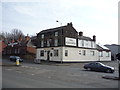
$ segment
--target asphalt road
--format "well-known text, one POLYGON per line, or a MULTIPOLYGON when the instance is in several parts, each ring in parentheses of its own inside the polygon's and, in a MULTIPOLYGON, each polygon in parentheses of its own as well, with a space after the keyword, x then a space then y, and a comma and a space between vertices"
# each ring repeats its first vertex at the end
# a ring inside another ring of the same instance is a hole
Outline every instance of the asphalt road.
POLYGON ((14 65, 15 63, 8 60, 4 60, 4 62, 8 64, 4 65, 3 64, 2 71, 3 69, 2 74, 2 84, 3 88, 118 88, 118 80, 103 79, 102 76, 105 75, 118 75, 118 65, 116 61, 112 62, 102 62, 104 63, 111 66, 115 67, 116 70, 115 73, 111 74, 112 73, 105 73, 99 72, 87 71, 82 68, 84 64, 85 63, 66 63, 62 64, 56 63, 47 63, 37 64, 26 62, 21 63, 21 66, 18 67, 14 65))

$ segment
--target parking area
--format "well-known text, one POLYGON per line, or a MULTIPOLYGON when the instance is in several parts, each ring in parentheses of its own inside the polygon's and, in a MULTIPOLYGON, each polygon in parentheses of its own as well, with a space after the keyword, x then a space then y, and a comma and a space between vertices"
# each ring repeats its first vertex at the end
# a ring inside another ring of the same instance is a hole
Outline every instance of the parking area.
MULTIPOLYGON (((118 76, 118 62, 116 61, 112 61, 110 62, 102 62, 102 63, 115 67, 115 72, 113 73, 106 73, 100 72, 88 71, 83 68, 83 67, 85 63, 86 62, 82 63, 62 63, 46 62, 41 62, 41 64, 35 64, 31 62, 32 63, 23 62, 22 61, 21 66, 17 67, 10 67, 4 66, 3 69, 3 74, 4 72, 4 70, 10 72, 8 71, 15 72, 16 72, 20 74, 24 74, 26 78, 30 77, 31 79, 35 79, 37 82, 38 80, 44 82, 44 85, 38 85, 39 88, 43 87, 52 88, 60 87, 75 88, 118 88, 118 80, 105 79, 101 77, 104 75, 114 75, 118 76), (53 84, 49 86, 48 83, 53 84), (57 86, 54 86, 55 85, 57 86)), ((3 75, 3 81, 6 78, 5 75, 3 75)))

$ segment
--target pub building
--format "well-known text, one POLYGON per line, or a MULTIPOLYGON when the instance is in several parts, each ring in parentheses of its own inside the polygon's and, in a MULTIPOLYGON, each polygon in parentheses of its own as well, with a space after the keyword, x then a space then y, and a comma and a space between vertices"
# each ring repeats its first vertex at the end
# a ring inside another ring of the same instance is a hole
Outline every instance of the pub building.
POLYGON ((100 61, 100 58, 103 61, 110 61, 111 59, 111 54, 110 50, 107 50, 100 46, 99 45, 99 49, 98 46, 96 43, 96 37, 94 34, 92 38, 84 36, 82 31, 78 33, 75 28, 74 28, 72 23, 68 23, 67 25, 59 27, 43 30, 37 34, 37 48, 36 59, 43 60, 59 62, 77 62, 94 61, 100 61), (105 55, 100 56, 101 54, 102 53, 105 55))

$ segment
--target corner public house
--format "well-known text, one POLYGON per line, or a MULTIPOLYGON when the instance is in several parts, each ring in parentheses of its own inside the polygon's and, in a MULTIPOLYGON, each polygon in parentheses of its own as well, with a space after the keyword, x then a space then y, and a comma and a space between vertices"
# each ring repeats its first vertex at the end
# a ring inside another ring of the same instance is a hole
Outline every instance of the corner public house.
POLYGON ((89 37, 83 36, 83 32, 79 32, 79 35, 78 33, 73 26, 72 23, 68 23, 67 25, 55 28, 44 30, 43 30, 37 34, 37 48, 36 59, 43 60, 53 61, 60 62, 74 62, 91 61, 110 61, 111 59, 111 54, 110 50, 104 49, 98 49, 96 43, 96 36, 94 35, 92 39, 89 37))

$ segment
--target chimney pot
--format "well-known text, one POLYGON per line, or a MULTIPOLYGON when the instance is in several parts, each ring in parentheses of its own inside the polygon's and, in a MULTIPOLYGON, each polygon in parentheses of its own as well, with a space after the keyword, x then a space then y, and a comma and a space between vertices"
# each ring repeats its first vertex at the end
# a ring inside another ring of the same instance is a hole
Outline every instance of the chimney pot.
POLYGON ((72 22, 66 24, 69 26, 73 26, 72 22))
POLYGON ((83 36, 83 32, 81 32, 83 31, 79 32, 79 36, 83 36))

